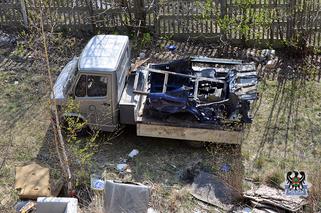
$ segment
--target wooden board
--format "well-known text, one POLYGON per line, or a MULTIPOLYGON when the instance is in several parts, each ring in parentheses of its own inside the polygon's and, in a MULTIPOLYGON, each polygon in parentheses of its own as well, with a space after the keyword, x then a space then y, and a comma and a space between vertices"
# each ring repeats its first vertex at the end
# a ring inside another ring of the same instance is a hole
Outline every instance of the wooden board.
POLYGON ((61 178, 55 179, 50 178, 50 173, 49 169, 36 163, 32 163, 28 165, 16 167, 16 171, 15 188, 18 192, 19 197, 22 199, 35 199, 38 197, 57 196, 61 190, 63 183, 61 178))
POLYGON ((162 138, 178 139, 183 140, 188 140, 204 142, 226 143, 227 144, 241 144, 242 135, 242 131, 217 130, 209 129, 193 128, 179 127, 163 125, 137 123, 137 135, 142 136, 162 138))

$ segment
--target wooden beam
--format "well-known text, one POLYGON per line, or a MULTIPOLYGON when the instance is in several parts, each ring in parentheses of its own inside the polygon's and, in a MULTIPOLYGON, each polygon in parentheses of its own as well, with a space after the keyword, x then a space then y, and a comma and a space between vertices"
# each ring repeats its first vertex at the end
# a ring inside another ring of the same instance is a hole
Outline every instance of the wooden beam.
POLYGON ((164 125, 157 125, 151 124, 137 123, 137 135, 142 136, 162 138, 166 138, 183 140, 187 140, 205 142, 223 143, 230 144, 241 144, 242 136, 242 131, 222 130, 209 129, 197 128, 192 128, 172 126, 164 125))

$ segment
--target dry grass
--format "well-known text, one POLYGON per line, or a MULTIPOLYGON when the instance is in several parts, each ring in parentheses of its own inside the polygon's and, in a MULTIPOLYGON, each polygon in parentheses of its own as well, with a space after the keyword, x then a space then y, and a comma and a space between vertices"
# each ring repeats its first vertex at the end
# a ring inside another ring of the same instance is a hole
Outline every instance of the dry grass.
MULTIPOLYGON (((92 159, 92 164, 85 173, 85 186, 89 185, 88 176, 90 172, 103 174, 107 179, 120 179, 144 183, 152 187, 151 206, 161 212, 191 212, 202 208, 189 194, 186 188, 187 183, 180 180, 178 174, 192 163, 202 161, 201 168, 207 171, 216 173, 232 186, 241 192, 243 177, 251 177, 256 180, 277 183, 282 179, 280 175, 294 168, 306 171, 308 175, 308 181, 313 183, 313 187, 310 192, 310 199, 314 206, 320 208, 321 192, 321 178, 319 170, 321 149, 319 141, 321 140, 321 103, 320 84, 313 81, 287 81, 283 83, 267 80, 260 85, 261 99, 255 103, 253 111, 255 115, 253 124, 245 130, 243 148, 217 145, 212 146, 207 149, 192 149, 182 142, 175 140, 157 139, 137 137, 134 129, 128 128, 122 135, 110 142, 106 143, 106 135, 102 134, 97 141, 99 145, 92 159), (133 160, 128 163, 132 171, 124 177, 119 176, 114 167, 134 148, 140 151, 139 155, 133 160), (231 170, 226 173, 220 171, 223 164, 231 165, 231 170)), ((56 166, 55 150, 52 143, 47 99, 48 95, 45 78, 41 72, 41 63, 36 60, 33 64, 28 60, 20 64, 13 61, 0 68, 0 131, 0 167, 0 212, 10 212, 17 198, 13 188, 14 180, 14 167, 19 164, 25 163, 31 160, 38 160, 56 166), (19 83, 15 85, 16 78, 19 83)), ((51 50, 56 53, 51 55, 53 68, 56 72, 68 60, 79 53, 83 43, 78 40, 73 40, 68 47, 63 49, 63 55, 59 57, 59 39, 53 39, 51 43, 51 50), (72 49, 77 47, 76 52, 72 49)), ((206 48, 194 48, 197 54, 205 53, 215 57, 216 51, 206 48)), ((84 213, 90 208, 97 209, 100 204, 98 195, 92 203, 83 208, 84 213)), ((225 50, 219 50, 219 56, 233 57, 234 53, 230 50, 229 55, 222 55, 225 50)), ((177 45, 182 51, 177 54, 184 55, 184 45, 177 45)), ((170 53, 163 53, 168 59, 174 56, 170 53)), ((18 53, 27 57, 30 52, 18 53)))

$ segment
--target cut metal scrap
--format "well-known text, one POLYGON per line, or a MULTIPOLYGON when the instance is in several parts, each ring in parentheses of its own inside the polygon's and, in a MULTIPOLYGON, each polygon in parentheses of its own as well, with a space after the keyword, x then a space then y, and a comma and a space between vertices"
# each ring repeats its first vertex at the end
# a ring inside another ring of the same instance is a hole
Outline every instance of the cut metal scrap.
MULTIPOLYGON (((240 118, 242 123, 252 122, 247 113, 250 109, 250 101, 257 99, 257 92, 256 87, 258 80, 254 64, 242 64, 242 60, 218 59, 199 57, 186 58, 188 59, 175 60, 168 63, 150 65, 146 68, 140 71, 148 78, 149 82, 145 84, 149 88, 142 91, 137 91, 137 86, 134 82, 135 93, 147 95, 147 105, 149 110, 155 110, 162 113, 173 114, 181 112, 187 112, 193 115, 201 122, 208 122, 219 123, 222 119, 234 122, 236 117, 240 118), (192 65, 192 62, 208 64, 214 64, 235 65, 229 68, 197 67, 192 65)), ((136 73, 135 83, 137 81, 140 74, 136 73)))

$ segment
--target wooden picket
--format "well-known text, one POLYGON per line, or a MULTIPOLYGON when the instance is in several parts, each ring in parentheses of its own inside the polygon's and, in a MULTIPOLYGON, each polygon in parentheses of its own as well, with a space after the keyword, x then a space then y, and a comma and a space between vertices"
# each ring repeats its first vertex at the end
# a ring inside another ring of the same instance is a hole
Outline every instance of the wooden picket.
POLYGON ((41 9, 45 12, 44 23, 47 26, 54 26, 56 30, 62 29, 74 32, 83 31, 112 32, 136 28, 142 23, 135 20, 135 16, 143 11, 147 13, 144 21, 148 30, 157 36, 174 37, 186 39, 207 39, 236 41, 241 41, 245 37, 245 39, 265 42, 284 41, 294 38, 300 33, 306 34, 305 38, 310 46, 321 46, 321 0, 254 0, 254 2, 247 11, 250 14, 245 14, 240 5, 241 0, 200 0, 196 1, 192 0, 50 0, 46 1, 28 0, 0 0, 0 27, 17 27, 27 26, 32 24, 33 16, 41 9), (239 30, 234 30, 230 25, 226 31, 220 27, 219 21, 225 18, 238 21, 242 17, 259 15, 266 13, 266 20, 271 20, 271 23, 267 23, 263 26, 259 24, 251 24, 250 29, 246 31, 246 36, 239 30), (47 2, 46 5, 40 3, 47 2))

